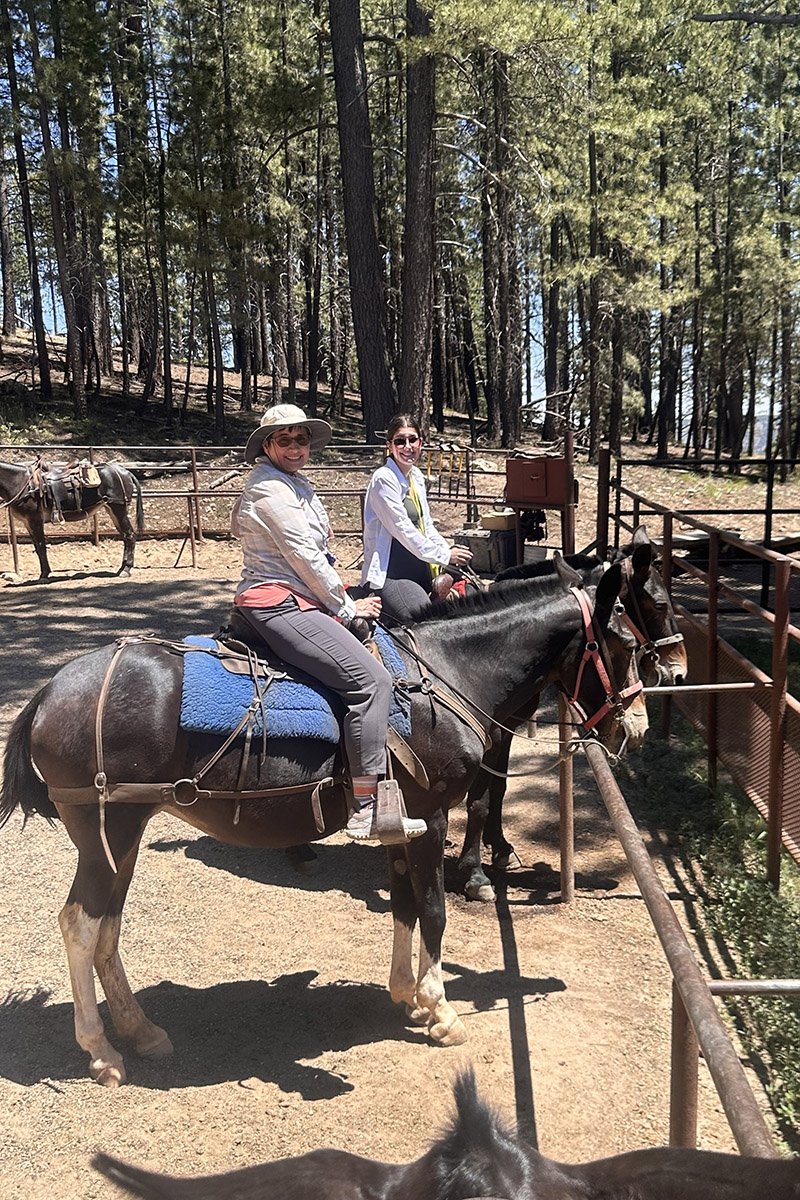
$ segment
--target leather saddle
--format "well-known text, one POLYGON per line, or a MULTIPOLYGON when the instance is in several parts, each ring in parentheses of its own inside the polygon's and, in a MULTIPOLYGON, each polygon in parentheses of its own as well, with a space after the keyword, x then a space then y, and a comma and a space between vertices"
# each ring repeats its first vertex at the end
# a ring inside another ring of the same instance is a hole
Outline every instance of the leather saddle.
POLYGON ((51 522, 56 523, 64 523, 64 512, 84 512, 83 497, 83 488, 98 488, 101 483, 101 475, 95 466, 86 458, 52 466, 48 466, 40 459, 31 470, 31 477, 28 492, 38 497, 51 508, 51 522))

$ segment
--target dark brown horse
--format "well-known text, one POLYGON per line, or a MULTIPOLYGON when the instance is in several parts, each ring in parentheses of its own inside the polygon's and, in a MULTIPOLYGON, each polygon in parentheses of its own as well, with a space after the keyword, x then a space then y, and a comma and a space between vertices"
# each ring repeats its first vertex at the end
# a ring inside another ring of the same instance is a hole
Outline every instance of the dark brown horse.
MULTIPOLYGON (((685 642, 679 630, 670 598, 656 565, 656 550, 643 525, 635 529, 631 546, 612 552, 612 559, 623 567, 623 586, 620 597, 624 605, 626 622, 638 641, 637 659, 639 673, 645 685, 651 687, 685 683, 688 671, 685 642)), ((471 785, 467 799, 467 826, 459 862, 467 898, 490 902, 495 900, 494 888, 482 865, 481 842, 488 848, 494 869, 506 870, 514 851, 503 831, 502 812, 512 741, 511 732, 498 730, 493 736, 493 744, 485 758, 483 767, 471 785)), ((588 555, 572 555, 566 561, 581 574, 587 586, 596 585, 609 563, 588 555)), ((496 582, 540 577, 555 573, 555 563, 548 561, 508 568, 498 575, 496 582)), ((531 709, 525 709, 508 725, 515 727, 529 718, 531 709)))
MULTIPOLYGON (((341 782, 320 789, 321 833, 309 798, 316 782, 339 774, 335 748, 319 740, 270 738, 266 759, 252 753, 243 768, 241 739, 221 754, 222 737, 186 732, 180 724, 184 653, 169 643, 136 641, 101 648, 69 663, 26 706, 9 733, 0 806, 0 825, 19 804, 25 814, 59 815, 79 852, 76 876, 59 918, 72 979, 77 1041, 89 1055, 91 1076, 112 1087, 125 1080, 123 1059, 106 1038, 96 999, 93 970, 97 971, 116 1030, 142 1055, 158 1056, 172 1052, 168 1035, 149 1021, 130 990, 118 951, 121 915, 145 825, 156 812, 167 811, 220 840, 243 846, 284 848, 341 830, 346 818, 346 796, 341 782)), ((623 571, 613 566, 586 596, 595 606, 589 633, 579 602, 580 576, 565 566, 556 578, 504 585, 455 606, 442 602, 412 628, 415 650, 403 652, 413 717, 410 745, 427 773, 428 786, 397 766, 409 814, 427 820, 427 833, 409 844, 388 848, 394 940, 390 982, 391 995, 442 1046, 464 1042, 465 1027, 445 996, 441 967, 444 920, 443 856, 449 807, 464 798, 484 754, 486 729, 512 715, 551 682, 578 694, 587 713, 603 712, 596 733, 613 753, 627 736, 640 741, 648 723, 641 695, 621 699, 635 677, 635 642, 615 612, 623 571), (598 664, 580 670, 587 639, 599 643, 614 695, 611 708, 598 664), (419 922, 421 940, 417 973, 412 969, 412 933, 419 922), (475 716, 466 718, 446 702, 453 695, 463 697, 475 716)))
POLYGON ((740 1157, 736 1155, 686 1149, 644 1149, 574 1166, 550 1160, 510 1129, 478 1096, 471 1071, 460 1077, 455 1084, 456 1113, 449 1126, 420 1159, 398 1166, 328 1149, 214 1176, 177 1178, 144 1170, 104 1154, 96 1155, 92 1165, 131 1194, 149 1200, 475 1200, 479 1198, 515 1200, 761 1200, 800 1200, 800 1159, 784 1160, 740 1157))
POLYGON ((0 506, 8 507, 26 525, 40 564, 40 579, 47 580, 51 573, 46 551, 45 524, 53 521, 54 509, 67 523, 82 519, 105 507, 123 540, 123 560, 118 574, 129 574, 134 564, 136 536, 142 534, 144 526, 142 492, 140 482, 126 467, 114 462, 93 465, 100 480, 96 483, 82 483, 76 489, 70 485, 75 473, 67 467, 35 465, 30 467, 0 461, 0 506), (128 508, 135 495, 136 499, 136 530, 128 517, 128 508), (59 486, 68 482, 70 486, 65 487, 67 502, 62 505, 58 503, 59 486))

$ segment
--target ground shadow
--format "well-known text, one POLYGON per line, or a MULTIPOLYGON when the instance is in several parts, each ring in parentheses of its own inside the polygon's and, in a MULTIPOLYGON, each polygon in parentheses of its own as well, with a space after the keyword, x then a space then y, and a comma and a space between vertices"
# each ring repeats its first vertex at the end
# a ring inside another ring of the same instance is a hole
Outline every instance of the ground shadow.
POLYGON ((285 852, 280 850, 242 848, 220 842, 211 837, 203 836, 198 838, 159 839, 150 843, 147 848, 162 853, 183 852, 187 858, 202 862, 206 866, 259 884, 317 893, 343 890, 352 897, 362 901, 370 912, 381 913, 389 912, 387 858, 383 847, 314 843, 314 849, 318 856, 319 870, 314 876, 303 875, 293 868, 285 852))
MULTIPOLYGON (((201 989, 166 981, 136 993, 148 1017, 168 1031, 175 1049, 173 1058, 155 1061, 141 1060, 116 1040, 125 1057, 129 1083, 142 1088, 160 1090, 209 1086, 258 1077, 309 1100, 327 1099, 353 1089, 351 1083, 337 1073, 306 1062, 332 1051, 343 1052, 378 1041, 426 1042, 426 1030, 406 1025, 404 1014, 381 985, 345 980, 316 987, 317 972, 310 970, 276 977, 273 981, 239 980, 201 989)), ((42 989, 31 993, 9 995, 0 1006, 0 1075, 22 1086, 32 1086, 45 1080, 55 1083, 88 1076, 87 1058, 74 1041, 71 1004, 49 1004, 50 993, 42 989)), ((481 973, 450 962, 446 969, 453 974, 447 993, 484 1011, 511 999, 504 971, 481 973)), ((518 978, 513 985, 515 997, 531 997, 564 989, 564 982, 556 979, 518 978)), ((99 1007, 112 1041, 116 1041, 104 1003, 99 1007)))
POLYGON ((150 634, 176 639, 217 630, 227 618, 233 592, 233 584, 223 580, 158 580, 115 577, 106 580, 93 576, 94 590, 80 579, 61 580, 47 588, 47 612, 42 610, 42 593, 38 586, 7 586, 0 590, 0 613, 8 652, 0 656, 0 694, 9 710, 21 706, 68 661, 123 636, 150 634))

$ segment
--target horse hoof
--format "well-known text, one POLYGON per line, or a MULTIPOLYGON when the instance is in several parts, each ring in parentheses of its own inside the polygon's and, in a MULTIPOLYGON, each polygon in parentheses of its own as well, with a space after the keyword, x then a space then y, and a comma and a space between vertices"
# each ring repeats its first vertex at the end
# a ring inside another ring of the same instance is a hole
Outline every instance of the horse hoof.
POLYGON ((473 900, 488 903, 493 903, 496 899, 496 895, 492 885, 486 878, 482 883, 469 881, 465 887, 465 895, 468 900, 473 900))
POLYGON ((430 1015, 427 1009, 421 1008, 417 1006, 405 1005, 406 1016, 409 1024, 419 1027, 426 1025, 430 1019, 430 1015))
POLYGON ((297 873, 309 877, 316 875, 321 870, 317 854, 310 845, 304 844, 287 848, 286 854, 292 869, 297 873))
POLYGON ((169 1057, 174 1054, 174 1048, 168 1035, 162 1030, 156 1029, 157 1039, 149 1042, 143 1041, 140 1043, 135 1043, 135 1051, 139 1057, 150 1059, 157 1059, 169 1057))
POLYGON ((90 1068, 90 1072, 93 1079, 100 1085, 109 1089, 114 1089, 118 1088, 124 1084, 126 1079, 125 1069, 123 1065, 115 1066, 111 1064, 107 1064, 100 1068, 90 1068))
POLYGON ((438 1045, 444 1047, 453 1047, 464 1044, 468 1039, 466 1028, 460 1018, 456 1017, 449 1025, 440 1022, 430 1026, 429 1033, 432 1040, 438 1045))
POLYGON ((495 869, 504 871, 509 868, 512 856, 514 852, 513 847, 509 846, 506 850, 493 852, 492 857, 492 865, 495 869))

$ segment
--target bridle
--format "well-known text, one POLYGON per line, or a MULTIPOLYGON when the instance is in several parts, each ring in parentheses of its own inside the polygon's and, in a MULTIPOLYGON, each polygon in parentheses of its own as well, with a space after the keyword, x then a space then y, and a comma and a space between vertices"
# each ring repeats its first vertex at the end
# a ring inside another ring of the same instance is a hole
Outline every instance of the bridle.
POLYGON ((607 661, 610 657, 607 646, 599 629, 595 630, 592 611, 584 590, 572 586, 569 591, 575 596, 581 611, 586 642, 572 693, 566 697, 568 702, 577 713, 585 730, 590 733, 607 714, 612 713, 616 721, 621 723, 624 717, 625 710, 635 697, 643 691, 642 680, 637 677, 636 682, 618 691, 612 683, 610 670, 607 661), (605 700, 593 715, 589 715, 580 702, 579 695, 585 669, 591 662, 605 692, 605 700))
POLYGON ((660 659, 659 648, 670 645, 682 644, 685 640, 683 634, 676 630, 673 634, 658 638, 650 638, 647 634, 647 623, 641 608, 635 587, 633 586, 634 574, 631 558, 628 554, 622 561, 622 568, 628 584, 628 592, 636 617, 634 622, 626 611, 621 614, 622 620, 639 644, 636 654, 637 666, 641 672, 642 664, 645 660, 653 669, 657 669, 660 659))

